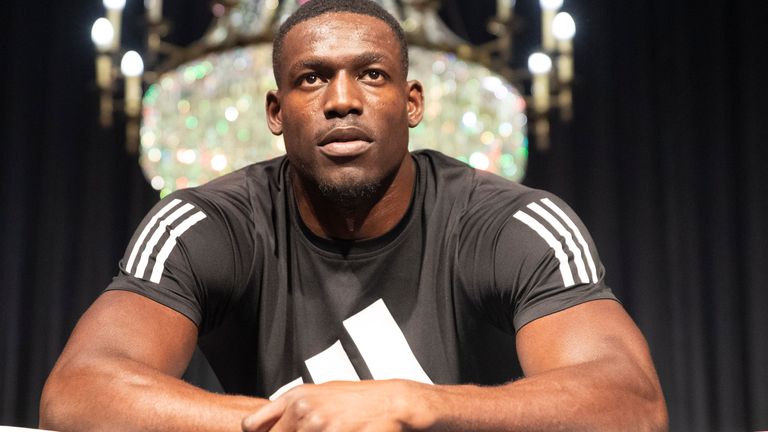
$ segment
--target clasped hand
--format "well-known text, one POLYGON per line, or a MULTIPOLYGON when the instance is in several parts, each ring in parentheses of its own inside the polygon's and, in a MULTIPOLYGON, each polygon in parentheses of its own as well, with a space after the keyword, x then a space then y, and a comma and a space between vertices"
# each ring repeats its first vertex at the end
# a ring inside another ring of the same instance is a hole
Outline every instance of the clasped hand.
POLYGON ((419 401, 412 395, 421 384, 400 380, 385 380, 387 381, 331 382, 317 385, 313 384, 305 384, 292 389, 273 401, 263 406, 257 411, 243 420, 242 427, 244 432, 290 431, 399 431, 410 428, 412 417, 411 413, 419 407, 411 401, 419 401))

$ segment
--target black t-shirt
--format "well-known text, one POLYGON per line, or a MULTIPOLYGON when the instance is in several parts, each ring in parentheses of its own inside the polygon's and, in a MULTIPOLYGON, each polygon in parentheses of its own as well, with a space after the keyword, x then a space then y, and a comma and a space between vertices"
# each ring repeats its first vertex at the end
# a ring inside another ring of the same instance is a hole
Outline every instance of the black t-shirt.
POLYGON ((378 239, 355 242, 330 241, 313 235, 299 218, 284 157, 255 164, 196 188, 177 191, 157 204, 138 227, 120 263, 120 272, 107 289, 138 292, 187 316, 199 327, 199 344, 226 391, 265 397, 302 382, 341 380, 402 378, 444 384, 461 383, 500 384, 520 375, 514 344, 514 332, 530 321, 589 300, 615 298, 604 282, 604 271, 589 233, 571 209, 556 197, 475 169, 432 150, 412 153, 418 171, 410 209, 393 230, 378 239))

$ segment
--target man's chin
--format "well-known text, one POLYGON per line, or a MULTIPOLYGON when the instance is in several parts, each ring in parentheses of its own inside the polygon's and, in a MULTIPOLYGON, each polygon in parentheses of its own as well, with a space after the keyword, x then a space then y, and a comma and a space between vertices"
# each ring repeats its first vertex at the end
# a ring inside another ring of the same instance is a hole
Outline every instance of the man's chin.
POLYGON ((318 183, 318 189, 322 197, 340 208, 350 210, 369 205, 376 202, 382 196, 387 187, 380 181, 373 181, 369 179, 364 180, 360 179, 345 179, 334 181, 322 181, 318 183))
POLYGON ((313 191, 320 198, 343 211, 356 211, 375 204, 385 193, 392 182, 396 173, 395 171, 389 175, 379 176, 373 174, 371 170, 360 167, 339 167, 329 170, 307 170, 297 169, 295 173, 305 185, 308 191, 313 191))

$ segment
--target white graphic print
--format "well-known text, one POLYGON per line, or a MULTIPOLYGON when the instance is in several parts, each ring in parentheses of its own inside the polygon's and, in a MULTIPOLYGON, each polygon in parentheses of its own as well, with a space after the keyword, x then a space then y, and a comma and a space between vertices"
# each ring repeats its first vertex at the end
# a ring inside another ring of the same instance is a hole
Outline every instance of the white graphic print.
POLYGON ((126 271, 138 278, 143 278, 150 261, 154 257, 154 264, 149 278, 150 282, 159 283, 164 269, 165 262, 177 244, 177 238, 198 222, 206 217, 202 210, 185 217, 175 228, 171 229, 159 252, 155 253, 155 247, 166 232, 168 227, 196 207, 188 203, 178 208, 165 218, 162 218, 182 202, 178 199, 174 199, 158 211, 150 220, 144 228, 133 247, 126 266, 126 271), (139 251, 142 251, 135 272, 132 272, 132 268, 139 251), (153 233, 145 243, 145 239, 150 232, 153 233))
MULTIPOLYGON (((344 326, 361 355, 373 378, 378 380, 387 379, 407 379, 429 384, 433 383, 421 366, 409 346, 407 340, 381 298, 362 311, 343 321, 344 326)), ((307 368, 315 384, 336 380, 343 381, 359 381, 359 377, 338 339, 331 347, 305 361, 307 368)), ((299 377, 277 390, 269 399, 273 400, 294 387, 303 384, 303 379, 299 377)))
POLYGON ((268 399, 272 401, 278 398, 293 388, 298 386, 304 383, 303 379, 300 377, 286 384, 273 393, 268 399))
POLYGON ((401 378, 431 384, 432 382, 416 359, 404 335, 386 306, 383 300, 379 299, 367 308, 342 322, 360 352, 374 379, 379 380, 401 378))
POLYGON ((521 209, 515 213, 514 217, 522 222, 532 229, 552 248, 559 263, 559 269, 565 287, 569 287, 576 284, 570 264, 569 256, 563 248, 563 241, 573 257, 580 283, 598 282, 595 264, 588 245, 580 231, 571 218, 549 199, 545 198, 540 201, 553 212, 551 212, 537 203, 531 203, 526 206, 544 220, 554 230, 552 230, 521 209), (588 274, 584 261, 585 256, 587 263, 591 274, 588 274), (578 246, 574 240, 574 236, 578 242, 578 246))
POLYGON ((306 360, 305 364, 315 384, 338 380, 349 381, 359 381, 359 377, 354 369, 349 358, 343 348, 340 341, 336 341, 333 345, 324 351, 306 360))

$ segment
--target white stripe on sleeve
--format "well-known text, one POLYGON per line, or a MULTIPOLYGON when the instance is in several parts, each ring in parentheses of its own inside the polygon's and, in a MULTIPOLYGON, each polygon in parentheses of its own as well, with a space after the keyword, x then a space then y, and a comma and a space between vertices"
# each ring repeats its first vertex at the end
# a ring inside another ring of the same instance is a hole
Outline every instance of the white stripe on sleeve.
POLYGON ((568 256, 564 251, 560 242, 554 236, 554 235, 535 219, 521 210, 514 213, 514 217, 533 229, 553 250, 559 262, 559 268, 565 288, 575 284, 572 273, 570 268, 568 256))
POLYGON ((178 237, 198 222, 207 217, 202 211, 198 211, 172 229, 168 238, 162 247, 156 258, 152 273, 150 278, 150 282, 159 283, 164 269, 164 264, 170 254, 176 245, 178 237))
POLYGON ((143 278, 146 267, 155 246, 164 233, 167 226, 172 223, 180 217, 194 208, 192 204, 188 203, 176 210, 163 220, 159 224, 146 244, 142 253, 141 258, 134 274, 138 278, 143 278))
POLYGON ((564 212, 549 199, 545 198, 541 201, 555 212, 569 227, 575 234, 577 239, 585 252, 592 278, 592 283, 597 283, 598 279, 596 271, 596 267, 588 244, 578 228, 568 215, 564 212))
POLYGON ((154 226, 158 219, 165 215, 169 211, 182 201, 179 199, 174 199, 159 210, 150 220, 144 228, 133 247, 126 265, 126 271, 130 273, 135 259, 147 235, 154 226))
POLYGON ((570 231, 569 231, 561 224, 559 220, 537 203, 531 203, 527 206, 544 219, 564 238, 567 245, 574 257, 574 261, 576 265, 579 278, 582 283, 586 283, 590 282, 582 255, 582 251, 576 244, 570 231))

